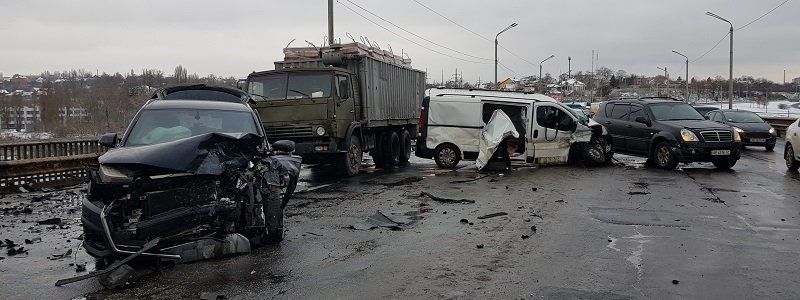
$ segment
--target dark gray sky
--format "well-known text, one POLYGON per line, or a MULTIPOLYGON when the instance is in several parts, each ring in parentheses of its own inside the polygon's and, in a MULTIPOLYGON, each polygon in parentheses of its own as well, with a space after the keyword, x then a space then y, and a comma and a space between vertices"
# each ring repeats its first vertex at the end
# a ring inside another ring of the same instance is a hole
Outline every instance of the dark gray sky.
MULTIPOLYGON (((0 71, 7 76, 14 73, 33 74, 43 71, 81 68, 111 72, 159 68, 168 73, 180 63, 192 73, 242 77, 251 71, 269 69, 274 61, 282 58, 282 48, 295 37, 294 46, 303 46, 306 39, 320 45, 326 32, 327 0, 259 1, 123 1, 117 0, 49 1, 3 0, 0 6, 0 71)), ((672 79, 684 73, 682 58, 670 52, 676 49, 695 59, 712 47, 728 31, 728 25, 703 14, 709 10, 729 19, 738 27, 758 17, 785 0, 688 0, 666 1, 624 0, 611 1, 581 0, 569 1, 551 0, 529 1, 417 0, 483 36, 490 38, 513 21, 520 25, 500 36, 500 43, 533 65, 500 49, 500 61, 516 73, 500 68, 500 78, 538 73, 538 62, 554 53, 556 58, 544 63, 544 72, 556 75, 567 71, 567 56, 572 56, 573 70, 590 70, 591 50, 599 51, 599 65, 645 75, 659 74, 658 66, 668 66, 672 79)), ((735 76, 749 75, 781 82, 786 68, 788 78, 800 77, 800 3, 790 1, 770 15, 735 33, 735 76)), ((473 56, 489 59, 493 58, 493 44, 452 24, 411 0, 350 0, 411 32, 473 56)), ((440 80, 442 69, 448 77, 457 68, 463 72, 466 81, 491 80, 493 69, 491 62, 480 64, 465 62, 432 52, 385 31, 336 3, 336 37, 347 42, 346 31, 357 38, 365 35, 385 48, 388 42, 396 52, 410 52, 414 67, 429 71, 431 80, 440 80)), ((728 44, 726 40, 701 60, 691 64, 690 77, 728 76, 728 44)), ((438 51, 471 60, 477 60, 428 43, 388 24, 365 12, 360 12, 398 33, 438 51)), ((349 0, 339 1, 358 10, 349 0)))

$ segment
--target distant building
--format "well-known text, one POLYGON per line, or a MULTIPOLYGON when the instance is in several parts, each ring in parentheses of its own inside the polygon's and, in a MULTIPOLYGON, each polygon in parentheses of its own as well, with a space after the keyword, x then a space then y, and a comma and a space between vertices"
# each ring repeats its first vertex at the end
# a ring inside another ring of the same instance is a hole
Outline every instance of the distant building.
POLYGON ((581 94, 585 91, 586 85, 582 82, 578 80, 574 79, 567 79, 569 80, 562 81, 560 85, 563 92, 567 95, 577 94, 581 94))
POLYGON ((800 77, 796 78, 795 77, 792 81, 792 83, 796 85, 800 85, 800 77))
POLYGON ((30 81, 28 77, 17 74, 16 74, 11 77, 10 82, 12 88, 16 90, 24 90, 29 88, 30 86, 30 81))

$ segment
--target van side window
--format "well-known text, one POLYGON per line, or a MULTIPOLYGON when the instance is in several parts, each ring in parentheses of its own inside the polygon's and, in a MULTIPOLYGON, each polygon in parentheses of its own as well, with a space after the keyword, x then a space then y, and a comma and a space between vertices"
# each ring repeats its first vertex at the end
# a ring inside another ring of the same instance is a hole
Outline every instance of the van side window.
POLYGON ((543 127, 552 129, 556 129, 560 131, 572 131, 575 125, 574 121, 570 115, 562 110, 552 106, 539 106, 536 110, 536 119, 538 124, 543 127))
POLYGON ((627 120, 628 118, 630 105, 624 104, 615 104, 611 113, 611 118, 623 120, 627 120))

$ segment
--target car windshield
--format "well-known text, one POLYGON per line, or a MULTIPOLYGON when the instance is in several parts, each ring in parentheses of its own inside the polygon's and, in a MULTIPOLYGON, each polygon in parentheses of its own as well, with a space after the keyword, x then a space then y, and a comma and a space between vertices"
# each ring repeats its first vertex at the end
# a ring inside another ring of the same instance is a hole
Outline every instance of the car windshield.
POLYGON ((731 112, 725 112, 724 114, 728 122, 741 123, 764 123, 763 119, 762 119, 756 114, 752 112, 746 111, 733 111, 731 112))
POLYGON ((249 79, 248 86, 248 92, 254 96, 256 101, 264 101, 290 99, 305 99, 330 97, 332 80, 332 74, 327 72, 290 72, 288 73, 276 73, 253 77, 249 79))
POLYGON ((649 105, 651 111, 655 119, 660 121, 681 120, 704 120, 705 118, 695 109, 691 106, 685 103, 675 102, 677 103, 654 103, 649 105))
POLYGON ((142 111, 131 131, 125 145, 130 146, 149 145, 168 142, 208 133, 254 133, 258 134, 256 122, 251 113, 244 111, 210 110, 195 109, 153 109, 142 111))

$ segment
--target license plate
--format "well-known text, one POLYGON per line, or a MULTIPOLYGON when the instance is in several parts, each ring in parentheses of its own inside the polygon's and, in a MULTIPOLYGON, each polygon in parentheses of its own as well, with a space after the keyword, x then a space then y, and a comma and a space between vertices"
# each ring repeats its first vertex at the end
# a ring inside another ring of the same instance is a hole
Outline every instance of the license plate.
POLYGON ((731 150, 711 150, 711 155, 718 156, 730 155, 731 154, 731 150))
POLYGON ((757 143, 761 143, 766 142, 766 139, 764 138, 754 138, 750 139, 750 142, 757 143))

